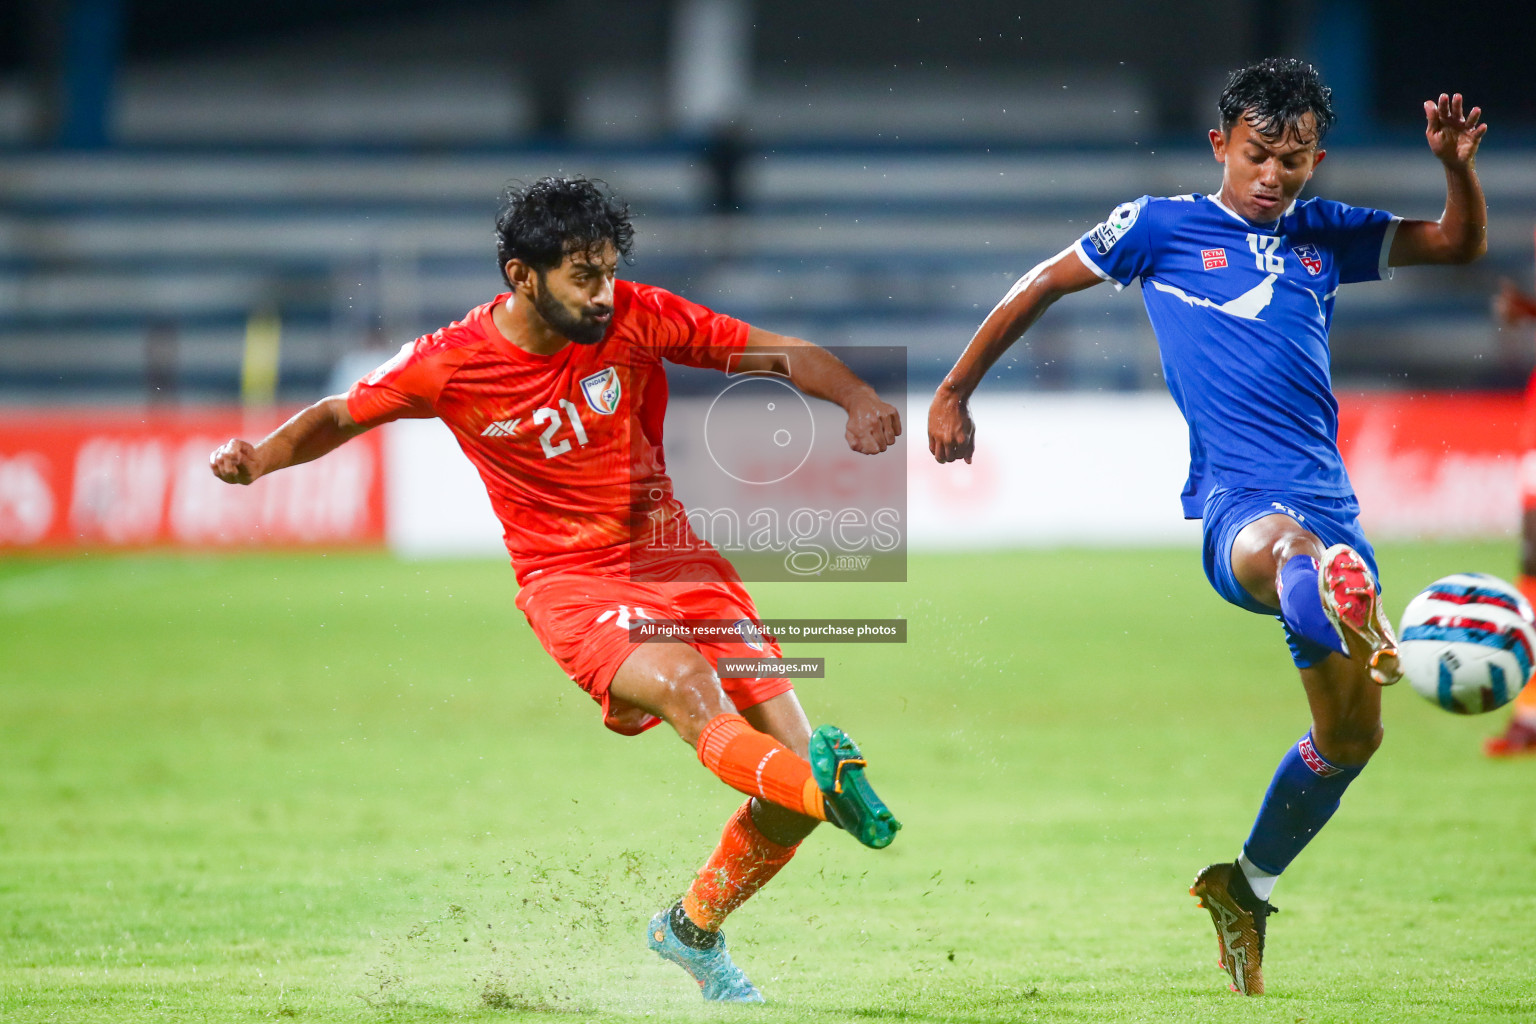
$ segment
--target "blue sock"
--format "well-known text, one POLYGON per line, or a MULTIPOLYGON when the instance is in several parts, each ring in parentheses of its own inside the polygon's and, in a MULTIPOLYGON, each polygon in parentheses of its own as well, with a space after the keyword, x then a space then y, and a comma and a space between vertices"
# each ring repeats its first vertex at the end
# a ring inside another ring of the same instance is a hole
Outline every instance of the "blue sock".
POLYGON ((1363 771, 1364 765, 1334 765, 1322 758, 1316 750, 1310 730, 1282 759, 1268 789, 1243 851, 1248 860, 1268 874, 1279 875, 1333 815, 1346 788, 1363 771))
POLYGON ((1288 560, 1281 569, 1279 580, 1279 595, 1282 619, 1296 634, 1326 649, 1347 655, 1347 647, 1324 611, 1319 591, 1319 569, 1315 560, 1309 555, 1297 555, 1288 560))

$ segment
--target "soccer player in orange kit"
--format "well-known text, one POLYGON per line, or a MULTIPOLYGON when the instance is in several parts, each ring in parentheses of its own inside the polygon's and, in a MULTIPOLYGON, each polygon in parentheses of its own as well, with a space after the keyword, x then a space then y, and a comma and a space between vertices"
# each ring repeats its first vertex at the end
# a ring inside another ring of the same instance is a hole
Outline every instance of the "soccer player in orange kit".
POLYGON ((497 219, 498 261, 509 289, 449 326, 416 340, 349 390, 304 409, 259 444, 232 439, 211 454, 211 469, 224 482, 246 484, 276 470, 317 459, 365 430, 400 417, 441 417, 479 472, 499 518, 520 588, 516 601, 541 643, 567 674, 601 705, 607 727, 630 736, 666 721, 720 780, 748 795, 683 898, 650 920, 649 947, 690 972, 710 1001, 761 1002, 763 997, 729 958, 720 928, 724 918, 774 876, 819 821, 829 821, 874 849, 889 845, 901 825, 868 784, 860 750, 835 726, 811 729, 788 679, 722 679, 715 672, 719 657, 778 656, 777 645, 754 636, 687 642, 669 638, 634 643, 629 628, 637 619, 757 621, 754 605, 729 561, 690 531, 665 469, 661 437, 668 390, 661 360, 723 370, 780 374, 807 394, 835 402, 847 411, 846 441, 855 452, 879 454, 901 433, 898 412, 832 354, 806 341, 766 332, 657 288, 616 279, 617 261, 631 251, 633 232, 626 207, 597 182, 574 176, 508 188, 497 219))
MULTIPOLYGON (((1536 373, 1532 373, 1527 387, 1525 413, 1520 433, 1521 446, 1524 453, 1520 469, 1520 491, 1522 511, 1519 589, 1528 599, 1536 603, 1536 373)), ((1484 751, 1490 757, 1507 757, 1536 754, 1536 685, 1527 685, 1515 699, 1505 731, 1484 741, 1484 751)), ((1512 281, 1504 280, 1494 302, 1495 315, 1502 326, 1511 327, 1536 320, 1536 298, 1524 293, 1512 281)))

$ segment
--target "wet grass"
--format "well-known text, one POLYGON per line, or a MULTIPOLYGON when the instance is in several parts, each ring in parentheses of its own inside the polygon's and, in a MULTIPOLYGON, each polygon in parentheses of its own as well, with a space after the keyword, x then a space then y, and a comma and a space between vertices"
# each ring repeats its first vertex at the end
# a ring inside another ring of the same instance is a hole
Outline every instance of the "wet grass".
MULTIPOLYGON (((1446 716, 1401 686, 1387 695, 1388 744, 1275 894, 1266 998, 1244 1001, 1224 990, 1207 921, 1184 891, 1200 865, 1234 855, 1278 756, 1307 726, 1302 696, 1274 623, 1227 607, 1209 591, 1191 551, 1056 552, 913 559, 909 584, 754 587, 764 616, 906 617, 909 644, 792 647, 828 659, 828 677, 798 687, 813 720, 839 722, 864 744, 874 780, 908 826, 891 850, 871 853, 831 830, 813 836, 778 880, 731 921, 732 954, 773 1001, 758 1010, 704 1007, 687 978, 643 949, 644 920, 679 893, 738 800, 662 729, 630 740, 603 731, 595 708, 539 649, 514 607, 511 572, 494 563, 403 564, 381 557, 125 557, 0 561, 0 1018, 8 1021, 736 1019, 775 1021, 1517 1021, 1536 1017, 1536 987, 1526 954, 1536 902, 1536 821, 1529 812, 1536 763, 1489 764, 1476 748, 1502 721, 1446 716)), ((1432 577, 1461 568, 1507 573, 1513 553, 1500 546, 1387 546, 1382 567, 1396 605, 1432 577)))

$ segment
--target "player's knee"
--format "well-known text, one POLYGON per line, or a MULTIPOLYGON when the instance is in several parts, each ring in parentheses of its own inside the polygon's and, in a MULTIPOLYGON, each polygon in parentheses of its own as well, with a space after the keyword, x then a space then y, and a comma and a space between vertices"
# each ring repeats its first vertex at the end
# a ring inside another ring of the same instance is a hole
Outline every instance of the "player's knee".
POLYGON ((1324 546, 1318 537, 1298 525, 1295 529, 1282 532, 1274 541, 1270 549, 1269 555, 1276 568, 1285 565, 1291 558, 1301 555, 1319 556, 1324 551, 1324 546))
POLYGON ((1240 532, 1233 543, 1230 557, 1234 575, 1245 590, 1266 605, 1278 606, 1277 576, 1281 567, 1298 554, 1320 554, 1322 547, 1317 537, 1286 516, 1276 514, 1264 517, 1240 532))
POLYGON ((1378 718, 1375 722, 1341 722, 1331 727, 1320 736, 1314 735, 1326 757, 1332 762, 1349 765, 1366 764, 1380 747, 1384 738, 1384 727, 1378 718))

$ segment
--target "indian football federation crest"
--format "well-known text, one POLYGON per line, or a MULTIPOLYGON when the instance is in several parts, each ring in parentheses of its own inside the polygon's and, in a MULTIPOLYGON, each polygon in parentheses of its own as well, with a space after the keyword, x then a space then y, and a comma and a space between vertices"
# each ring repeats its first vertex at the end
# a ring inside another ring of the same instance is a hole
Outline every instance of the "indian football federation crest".
POLYGON ((1309 274, 1313 276, 1320 274, 1323 268, 1323 261, 1317 248, 1311 244, 1304 244, 1292 247, 1292 251, 1297 257, 1309 274))
POLYGON ((589 406, 596 412, 602 415, 609 415, 616 411, 621 397, 621 380, 614 367, 608 367, 583 379, 579 383, 584 396, 589 406))
POLYGON ((742 642, 753 650, 761 652, 766 648, 765 639, 754 620, 743 618, 734 622, 735 629, 742 642))

